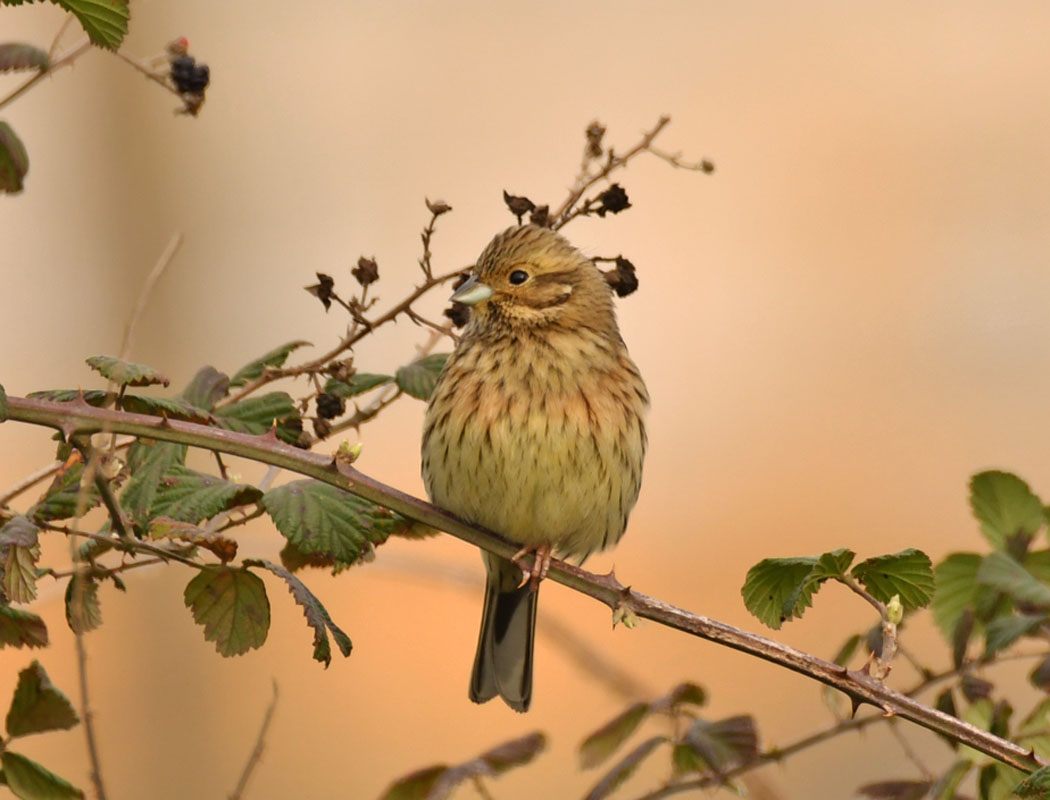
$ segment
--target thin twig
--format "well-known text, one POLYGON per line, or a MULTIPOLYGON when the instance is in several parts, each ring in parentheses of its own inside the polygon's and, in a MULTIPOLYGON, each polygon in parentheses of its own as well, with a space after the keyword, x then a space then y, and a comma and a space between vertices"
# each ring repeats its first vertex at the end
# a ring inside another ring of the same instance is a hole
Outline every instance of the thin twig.
POLYGON ((176 561, 198 570, 203 569, 205 565, 174 551, 163 548, 141 540, 124 541, 109 535, 81 530, 71 526, 58 525, 51 523, 42 523, 41 527, 74 537, 80 537, 90 539, 111 545, 115 548, 136 553, 148 553, 159 557, 166 561, 176 561))
MULTIPOLYGON (((139 568, 167 563, 167 559, 158 557, 132 561, 112 567, 108 567, 100 568, 101 573, 105 575, 117 574, 127 572, 139 568)), ((81 573, 83 570, 73 569, 63 571, 49 570, 45 573, 57 580, 61 580, 66 578, 70 578, 81 573)))
MULTIPOLYGON (((772 747, 746 762, 723 772, 719 775, 705 775, 697 778, 669 784, 647 793, 635 800, 659 800, 674 795, 724 784, 726 780, 738 777, 771 763, 778 763, 793 755, 849 732, 862 730, 872 724, 895 719, 884 714, 872 714, 843 720, 823 730, 810 734, 782 747, 772 747)), ((944 681, 960 676, 970 665, 929 675, 905 692, 906 696, 913 697, 944 681)), ((1047 657, 1047 652, 998 655, 996 663, 1047 657)))
POLYGON ((38 72, 29 78, 0 100, 0 109, 5 107, 30 89, 45 77, 53 74, 61 68, 72 65, 76 59, 92 47, 90 40, 85 38, 67 52, 57 59, 51 61, 48 67, 38 72))
POLYGON ((643 134, 642 139, 622 156, 616 156, 610 148, 605 164, 599 171, 582 181, 578 181, 562 204, 551 216, 555 222, 553 228, 557 229, 564 226, 567 217, 575 205, 583 196, 592 187, 608 177, 613 172, 623 167, 637 155, 649 149, 653 141, 670 122, 670 116, 661 116, 651 130, 643 134))
MULTIPOLYGON (((1045 764, 1030 750, 906 696, 861 671, 853 671, 779 642, 682 609, 623 585, 613 574, 598 575, 559 561, 552 561, 549 579, 600 601, 621 617, 645 618, 664 626, 762 659, 844 692, 855 705, 867 703, 973 748, 1001 762, 1029 773, 1045 764)), ((267 436, 254 436, 182 421, 170 420, 71 403, 8 397, 8 419, 50 427, 72 434, 90 434, 104 429, 215 450, 281 467, 322 481, 387 508, 417 522, 441 530, 504 558, 512 558, 519 547, 489 531, 466 523, 450 513, 386 485, 344 463, 321 454, 304 451, 267 436)))
POLYGON ((480 775, 474 774, 471 779, 473 786, 482 800, 495 800, 495 799, 482 779, 480 775))
POLYGON ((247 785, 255 769, 260 762, 264 752, 266 737, 276 709, 279 695, 277 682, 274 680, 272 687, 272 696, 263 718, 255 743, 236 786, 233 792, 228 796, 228 800, 242 800, 247 785))
MULTIPOLYGON (((119 356, 122 360, 128 358, 136 326, 155 286, 175 256, 183 241, 182 233, 176 232, 147 276, 140 291, 134 307, 125 325, 119 356)), ((128 60, 124 55, 118 53, 123 59, 128 60)))
POLYGON ((7 506, 16 497, 52 476, 60 469, 64 462, 57 460, 36 470, 0 494, 0 507, 7 506))
POLYGON ((220 407, 237 402, 263 386, 281 378, 294 377, 319 370, 346 351, 367 335, 406 312, 419 298, 435 287, 452 280, 465 271, 461 269, 456 271, 430 278, 413 290, 407 297, 376 319, 367 322, 362 330, 351 330, 334 348, 317 358, 294 367, 265 370, 262 375, 246 384, 240 391, 217 403, 220 407))
POLYGON ((177 89, 169 83, 164 74, 156 72, 144 63, 119 51, 114 54, 128 64, 147 78, 161 86, 176 96, 182 99, 181 95, 177 89))
POLYGON ((48 61, 51 62, 57 49, 62 37, 76 18, 71 13, 67 13, 65 18, 62 24, 59 28, 54 37, 48 51, 48 61))
MULTIPOLYGON (((94 722, 94 715, 90 705, 90 698, 86 648, 83 640, 84 632, 81 625, 73 625, 76 659, 80 697, 80 708, 91 769, 90 776, 97 800, 106 800, 106 795, 94 722)), ((86 461, 77 494, 73 519, 74 527, 78 525, 89 505, 89 487, 98 475, 99 457, 97 452, 89 454, 89 449, 80 449, 80 456, 86 461)), ((85 581, 74 581, 71 604, 83 615, 85 581)), ((71 560, 75 566, 79 560, 79 554, 73 538, 69 538, 68 543, 71 560)), ((70 435, 69 440, 75 439, 70 435)))
POLYGON ((891 734, 896 740, 906 758, 915 766, 923 777, 928 780, 932 780, 933 775, 920 758, 911 746, 904 734, 898 727, 895 721, 891 719, 888 727, 891 734))
POLYGON ((700 171, 708 174, 714 171, 714 166, 712 162, 706 159, 694 162, 684 161, 681 153, 668 153, 650 145, 647 149, 649 153, 666 162, 676 168, 693 171, 700 171))

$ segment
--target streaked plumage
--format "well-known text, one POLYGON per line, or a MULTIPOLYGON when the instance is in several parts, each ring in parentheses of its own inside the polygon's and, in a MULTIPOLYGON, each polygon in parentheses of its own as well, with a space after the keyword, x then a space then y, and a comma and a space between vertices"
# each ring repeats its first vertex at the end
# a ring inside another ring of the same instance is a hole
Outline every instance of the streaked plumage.
MULTIPOLYGON (((498 234, 483 252, 468 283, 455 296, 473 304, 471 318, 434 391, 426 414, 422 448, 423 478, 433 502, 529 548, 551 546, 557 555, 581 560, 589 554, 614 544, 622 536, 639 491, 646 440, 643 416, 649 401, 645 386, 618 332, 610 288, 598 268, 553 230, 522 225, 498 234)), ((488 588, 471 688, 471 698, 479 703, 499 694, 516 710, 526 711, 531 697, 532 643, 537 594, 535 586, 519 586, 522 571, 508 560, 487 556, 488 588)))

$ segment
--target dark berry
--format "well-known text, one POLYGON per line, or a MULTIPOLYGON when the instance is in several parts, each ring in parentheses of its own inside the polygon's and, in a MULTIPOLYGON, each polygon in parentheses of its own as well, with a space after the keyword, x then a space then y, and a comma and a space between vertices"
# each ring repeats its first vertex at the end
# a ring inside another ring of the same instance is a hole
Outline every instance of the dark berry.
POLYGON ((351 270, 353 276, 361 286, 367 286, 379 279, 378 265, 374 258, 371 259, 361 256, 358 261, 356 267, 351 270))
POLYGON ((603 192, 599 197, 601 204, 597 211, 599 217, 604 217, 606 213, 616 214, 632 206, 626 192, 617 182, 603 192))
POLYGON ((316 403, 317 415, 324 419, 333 419, 341 415, 345 410, 345 403, 344 399, 329 393, 322 393, 317 396, 316 403))
POLYGON ((467 305, 457 302, 453 302, 450 306, 443 311, 443 315, 452 321, 453 325, 459 329, 466 325, 470 318, 470 309, 467 305))

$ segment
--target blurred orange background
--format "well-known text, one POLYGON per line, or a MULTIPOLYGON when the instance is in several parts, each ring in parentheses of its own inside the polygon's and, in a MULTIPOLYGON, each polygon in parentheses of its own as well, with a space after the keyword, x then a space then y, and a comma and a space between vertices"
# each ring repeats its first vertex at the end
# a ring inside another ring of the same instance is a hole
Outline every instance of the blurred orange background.
MULTIPOLYGON (((123 325, 148 271, 177 230, 186 241, 151 298, 131 355, 162 370, 180 387, 205 362, 230 372, 275 345, 303 337, 326 349, 343 333, 346 319, 301 291, 322 270, 344 285, 359 254, 377 256, 382 303, 398 300, 416 281, 425 196, 451 203, 433 242, 439 271, 470 263, 493 233, 511 223, 501 190, 557 204, 577 171, 586 123, 599 118, 621 150, 666 112, 674 118, 661 146, 718 164, 713 177, 678 171, 649 156, 621 176, 635 207, 612 219, 575 222, 565 232, 590 254, 628 256, 638 267, 642 290, 620 303, 621 329, 654 397, 645 485, 625 541, 587 566, 695 611, 756 630, 738 595, 747 567, 765 556, 810 554, 845 545, 866 556, 918 545, 935 558, 983 544, 965 503, 968 475, 993 465, 1013 470, 1050 497, 1046 412, 1050 348, 1050 7, 1043 3, 501 2, 135 2, 127 52, 147 58, 180 34, 212 69, 212 86, 199 119, 172 116, 177 101, 109 54, 93 51, 2 111, 31 153, 26 192, 0 199, 1 381, 10 393, 96 383, 82 359, 118 350, 123 325)), ((578 741, 626 704, 541 632, 533 711, 522 717, 495 703, 476 708, 465 696, 480 611, 480 591, 412 572, 415 563, 482 572, 474 549, 448 537, 384 545, 376 562, 338 576, 305 576, 356 647, 326 671, 310 659, 310 635, 284 587, 268 580, 274 619, 267 646, 237 659, 220 659, 183 606, 181 589, 190 576, 178 565, 129 573, 127 596, 102 588, 104 627, 86 638, 103 767, 111 798, 224 797, 234 788, 276 679, 282 698, 248 798, 375 798, 396 776, 433 763, 463 761, 491 745, 538 728, 550 735, 550 750, 534 764, 489 784, 498 798, 580 797, 598 776, 576 768, 578 741)), ((658 694, 685 678, 709 688, 709 717, 754 712, 766 745, 783 744, 832 722, 815 684, 756 660, 650 625, 611 631, 608 610, 555 584, 544 588, 541 617, 558 621, 658 694)), ((884 726, 839 739, 757 773, 756 797, 845 798, 868 779, 916 776, 884 726)), ((419 496, 418 441, 423 405, 408 398, 362 430, 362 470, 419 496)), ((873 622, 869 607, 830 585, 807 616, 774 636, 825 657, 873 622)), ((4 651, 0 698, 9 697, 18 671, 37 655, 60 687, 76 697, 72 637, 64 623, 60 588, 45 579, 38 604, 54 639, 46 652, 4 651)), ((51 458, 48 430, 0 426, 0 488, 51 458)), ((86 788, 88 767, 81 730, 26 739, 19 749, 86 788)), ((358 350, 359 368, 383 372, 409 360, 426 333, 402 320, 358 350)), ((47 45, 63 18, 53 5, 0 10, 0 39, 47 45)), ((927 615, 919 615, 903 641, 937 667, 948 659, 927 615)), ((265 520, 240 530, 242 553, 275 557, 282 540, 265 520)), ((951 754, 925 730, 905 730, 915 748, 937 766, 951 754)), ((638 796, 667 776, 663 761, 638 773, 618 796, 638 796)), ((903 688, 915 677, 902 665, 890 681, 903 688)), ((436 317, 446 295, 440 290, 425 307, 436 317)), ((0 96, 22 79, 4 76, 0 96)), ((240 463, 246 480, 263 471, 240 463)))

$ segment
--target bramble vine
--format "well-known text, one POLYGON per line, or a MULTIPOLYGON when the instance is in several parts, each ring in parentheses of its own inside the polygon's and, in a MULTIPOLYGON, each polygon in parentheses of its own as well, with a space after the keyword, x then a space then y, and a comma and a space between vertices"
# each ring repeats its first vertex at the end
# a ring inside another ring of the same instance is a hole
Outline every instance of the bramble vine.
MULTIPOLYGON (((0 764, 5 785, 21 798, 83 797, 74 785, 12 749, 22 736, 84 725, 96 797, 107 796, 88 700, 84 637, 102 623, 98 586, 107 581, 124 590, 123 574, 149 565, 174 564, 189 570, 183 601, 219 654, 234 657, 264 645, 271 621, 268 582, 280 581, 304 614, 317 662, 351 654, 352 642, 300 575, 311 567, 339 572, 372 558, 388 538, 444 531, 496 554, 511 555, 516 546, 359 472, 362 444, 343 441, 332 457, 311 450, 317 443, 363 426, 404 397, 426 401, 469 309, 452 304, 438 320, 426 316, 421 301, 455 282, 469 266, 439 265, 435 245, 449 203, 426 199, 417 287, 390 305, 381 295, 381 257, 360 255, 346 278, 320 272, 306 288, 324 307, 346 315, 347 332, 319 355, 298 360, 309 344, 301 339, 277 345, 231 374, 206 365, 177 393, 159 370, 128 360, 132 330, 153 284, 178 250, 178 236, 158 261, 130 321, 118 356, 93 356, 86 361, 99 375, 100 388, 47 390, 9 398, 0 386, 0 420, 54 428, 56 457, 0 494, 0 648, 47 647, 51 634, 30 606, 41 580, 65 582, 66 621, 76 639, 81 693, 80 714, 35 661, 21 671, 0 742, 0 764), (357 349, 398 319, 417 325, 425 337, 400 365, 384 373, 363 373, 354 366, 357 349), (284 537, 286 545, 271 559, 238 557, 238 528, 265 516, 284 537), (40 539, 47 535, 67 537, 74 553, 71 569, 41 564, 40 539), (226 468, 223 455, 241 456, 273 468, 256 486, 238 481, 226 468), (214 472, 188 467, 189 447, 211 452, 214 472), (302 476, 274 487, 278 469, 302 476), (48 485, 33 503, 22 499, 45 481, 48 485), (88 524, 93 508, 105 522, 88 524)), ((919 775, 895 777, 857 789, 871 799, 959 798, 973 790, 983 799, 1050 796, 1050 699, 1035 704, 1018 723, 993 671, 1003 662, 1032 659, 1031 685, 1050 692, 1050 550, 1037 546, 1048 525, 1044 503, 1020 477, 986 470, 970 481, 970 504, 988 545, 986 552, 952 553, 936 564, 918 548, 861 559, 846 546, 820 555, 767 558, 750 568, 742 586, 743 603, 760 622, 775 630, 803 615, 829 583, 855 594, 868 618, 830 661, 664 603, 606 576, 555 562, 550 578, 609 606, 615 622, 630 627, 643 618, 771 662, 824 684, 826 701, 841 693, 850 700, 852 714, 782 747, 762 747, 758 720, 748 713, 712 720, 702 715, 707 690, 688 681, 655 698, 632 697, 628 707, 585 738, 580 747, 581 769, 601 769, 587 799, 611 797, 642 762, 665 757, 668 777, 639 800, 653 800, 703 788, 733 788, 742 775, 838 736, 882 722, 891 726, 919 775), (928 606, 946 640, 951 666, 937 670, 920 663, 907 648, 906 624, 928 606), (898 724, 902 719, 936 732, 952 744, 953 758, 935 769, 918 762, 898 724), (921 678, 902 693, 887 685, 899 660, 909 661, 921 678), (932 704, 919 699, 939 687, 932 704)), ((128 24, 127 0, 54 0, 72 13, 49 48, 0 43, 0 72, 30 70, 32 75, 0 99, 1 109, 97 44, 180 98, 180 113, 200 113, 211 74, 177 37, 155 59, 143 61, 119 50, 128 24), (88 39, 59 50, 71 20, 79 20, 88 39)), ((504 190, 503 201, 516 221, 561 229, 581 217, 617 215, 633 207, 621 174, 645 153, 678 168, 709 174, 715 168, 707 159, 691 162, 655 146, 671 120, 663 116, 630 147, 614 150, 597 121, 586 127, 580 169, 562 203, 544 203, 504 190)), ((542 753, 547 737, 539 732, 497 746, 460 764, 429 766, 393 782, 385 798, 443 798, 467 783, 489 798, 488 779, 530 763, 542 753)), ((0 191, 20 192, 28 170, 26 149, 7 124, 0 121, 0 191)), ((638 289, 637 269, 619 253, 593 257, 618 297, 638 289)), ((276 691, 233 796, 241 797, 258 761, 276 702, 276 691)))

